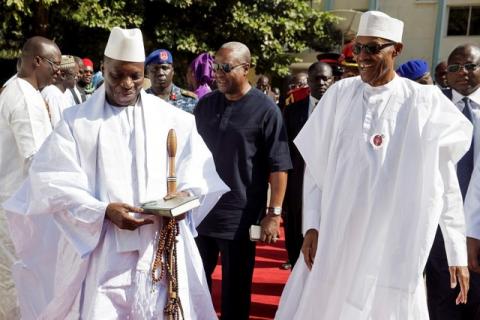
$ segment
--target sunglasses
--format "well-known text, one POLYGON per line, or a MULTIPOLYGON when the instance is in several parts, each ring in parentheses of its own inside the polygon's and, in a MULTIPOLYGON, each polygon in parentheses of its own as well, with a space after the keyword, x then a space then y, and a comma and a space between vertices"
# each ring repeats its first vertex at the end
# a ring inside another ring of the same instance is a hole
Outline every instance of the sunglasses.
POLYGON ((447 71, 453 73, 460 71, 463 67, 466 71, 474 71, 480 65, 478 64, 472 63, 468 63, 463 65, 459 64, 452 64, 447 66, 447 71))
POLYGON ((213 66, 213 70, 216 72, 221 70, 226 73, 229 73, 235 69, 239 67, 247 65, 247 63, 243 63, 235 66, 230 66, 232 65, 225 63, 226 64, 214 63, 211 65, 213 66))
POLYGON ((379 44, 371 44, 373 43, 367 44, 360 44, 356 43, 353 47, 352 50, 355 55, 359 55, 363 49, 366 54, 377 54, 386 47, 391 46, 397 44, 394 42, 387 42, 389 43, 379 44))

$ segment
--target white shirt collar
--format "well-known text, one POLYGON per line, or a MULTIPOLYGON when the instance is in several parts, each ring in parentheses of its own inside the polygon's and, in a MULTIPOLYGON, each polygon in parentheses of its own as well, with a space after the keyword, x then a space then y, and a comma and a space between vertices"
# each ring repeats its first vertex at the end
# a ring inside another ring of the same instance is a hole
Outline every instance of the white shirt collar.
POLYGON ((396 74, 395 74, 393 79, 387 83, 381 86, 378 86, 374 87, 369 84, 363 81, 367 95, 372 95, 385 92, 390 90, 394 90, 395 87, 400 77, 396 74))
MULTIPOLYGON (((455 104, 462 104, 463 106, 464 102, 461 100, 466 96, 464 96, 458 92, 456 90, 452 89, 452 102, 455 104)), ((477 106, 480 106, 480 88, 478 88, 478 89, 469 95, 468 98, 472 100, 477 106)))
POLYGON ((367 108, 371 113, 374 109, 376 114, 375 118, 379 118, 383 113, 390 101, 390 99, 395 93, 397 84, 401 78, 396 74, 393 79, 389 82, 384 85, 380 86, 374 87, 364 82, 363 97, 363 101, 364 115, 367 111, 367 108))

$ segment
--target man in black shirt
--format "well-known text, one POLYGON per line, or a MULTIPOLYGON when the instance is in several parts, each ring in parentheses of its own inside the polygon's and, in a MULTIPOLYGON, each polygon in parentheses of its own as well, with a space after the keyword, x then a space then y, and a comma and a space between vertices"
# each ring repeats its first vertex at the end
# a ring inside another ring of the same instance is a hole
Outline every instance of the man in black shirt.
POLYGON ((220 252, 222 264, 222 288, 221 319, 248 319, 250 304, 250 296, 255 254, 255 243, 249 240, 249 227, 261 221, 261 240, 267 243, 275 242, 279 231, 281 207, 286 187, 287 177, 286 171, 291 168, 288 143, 281 112, 272 100, 248 83, 247 75, 250 67, 250 52, 246 46, 237 42, 230 42, 223 45, 216 53, 214 66, 216 82, 218 89, 204 96, 194 110, 198 131, 205 141, 213 155, 217 171, 224 182, 230 187, 231 191, 225 194, 198 227, 197 243, 203 261, 208 283, 211 288, 211 278, 220 252), (271 198, 265 214, 267 198, 268 181, 271 185, 271 198))

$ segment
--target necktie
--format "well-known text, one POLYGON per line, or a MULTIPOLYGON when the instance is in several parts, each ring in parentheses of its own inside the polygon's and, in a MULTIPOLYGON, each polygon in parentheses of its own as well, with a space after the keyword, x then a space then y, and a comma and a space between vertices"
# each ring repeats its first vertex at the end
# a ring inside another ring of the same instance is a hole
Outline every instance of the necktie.
MULTIPOLYGON (((473 170, 474 164, 474 142, 472 137, 472 140, 470 148, 464 156, 460 160, 457 165, 457 174, 463 199, 465 199, 465 197, 473 170)), ((470 107, 470 99, 467 97, 465 97, 462 99, 465 105, 462 113, 463 113, 468 120, 472 122, 471 112, 470 107)))

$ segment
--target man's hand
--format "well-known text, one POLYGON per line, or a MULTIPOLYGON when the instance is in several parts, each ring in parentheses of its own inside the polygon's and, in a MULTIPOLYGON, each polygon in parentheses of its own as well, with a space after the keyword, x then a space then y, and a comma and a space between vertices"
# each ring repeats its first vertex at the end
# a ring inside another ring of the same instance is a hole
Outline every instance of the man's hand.
POLYGON ((306 233, 304 239, 301 250, 303 254, 305 262, 310 271, 313 265, 316 253, 318 241, 318 231, 314 229, 309 229, 306 233))
POLYGON ((480 251, 480 240, 475 238, 467 237, 468 262, 469 269, 473 272, 480 273, 479 259, 480 251))
POLYGON ((449 266, 450 278, 450 283, 453 290, 457 285, 457 279, 460 284, 460 290, 459 294, 456 299, 456 303, 457 305, 462 303, 465 304, 467 303, 467 297, 469 289, 469 274, 468 267, 464 266, 449 266))
POLYGON ((143 213, 143 209, 131 206, 125 203, 110 203, 107 207, 105 212, 106 218, 110 220, 114 224, 121 229, 134 230, 143 225, 152 224, 154 220, 143 218, 138 219, 130 216, 129 212, 139 213, 143 213))
POLYGON ((261 226, 261 236, 260 240, 268 244, 276 242, 278 238, 279 234, 279 230, 281 217, 280 216, 272 215, 267 214, 262 220, 260 224, 261 226))

